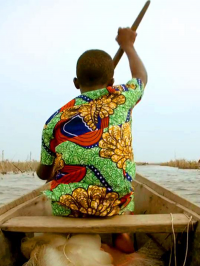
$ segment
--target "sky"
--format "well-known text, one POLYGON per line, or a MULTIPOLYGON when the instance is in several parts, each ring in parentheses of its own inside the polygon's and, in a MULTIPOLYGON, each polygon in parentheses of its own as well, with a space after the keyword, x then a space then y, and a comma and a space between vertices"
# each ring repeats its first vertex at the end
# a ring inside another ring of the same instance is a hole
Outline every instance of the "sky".
MULTIPOLYGON (((103 0, 99 1, 83 0, 0 0, 0 113, 1 117, 0 130, 0 159, 2 149, 6 160, 27 160, 31 151, 33 159, 40 160, 41 134, 43 126, 50 115, 73 98, 79 95, 72 82, 75 75, 77 58, 87 49, 101 49, 106 51, 113 57, 118 49, 118 45, 115 40, 118 27, 130 27, 146 1, 140 0, 103 0)), ((145 65, 148 72, 148 81, 142 101, 133 109, 133 146, 136 161, 157 162, 164 162, 172 159, 183 158, 190 160, 200 160, 200 125, 199 121, 200 109, 200 65, 200 2, 196 0, 153 0, 139 28, 135 47, 145 65)), ((115 72, 115 84, 126 83, 131 77, 128 62, 124 55, 115 72)))

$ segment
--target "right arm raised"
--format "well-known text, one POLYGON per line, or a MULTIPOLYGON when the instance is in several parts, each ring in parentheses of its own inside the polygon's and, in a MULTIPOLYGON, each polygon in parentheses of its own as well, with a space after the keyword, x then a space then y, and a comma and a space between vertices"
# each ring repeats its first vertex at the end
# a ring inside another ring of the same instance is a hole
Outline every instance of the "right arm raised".
POLYGON ((124 51, 126 54, 128 58, 132 77, 141 79, 145 86, 147 83, 147 72, 133 45, 135 41, 137 34, 129 28, 119 28, 118 33, 118 37, 117 35, 116 40, 120 46, 124 51))

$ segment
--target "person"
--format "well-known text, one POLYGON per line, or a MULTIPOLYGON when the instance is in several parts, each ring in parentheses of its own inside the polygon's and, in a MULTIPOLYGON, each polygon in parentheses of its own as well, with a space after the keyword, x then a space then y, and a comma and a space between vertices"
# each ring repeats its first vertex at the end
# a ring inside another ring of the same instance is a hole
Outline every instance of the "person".
MULTIPOLYGON (((88 217, 95 216, 104 217, 122 214, 134 211, 134 192, 131 183, 135 176, 136 169, 133 156, 131 126, 132 119, 131 115, 133 107, 141 100, 147 80, 147 73, 143 64, 136 52, 134 45, 137 34, 129 28, 119 28, 116 40, 128 57, 132 78, 127 84, 117 85, 114 86, 114 65, 111 57, 105 52, 101 50, 90 50, 83 53, 80 57, 77 62, 76 72, 77 76, 74 80, 75 87, 81 91, 81 95, 72 100, 57 111, 48 119, 44 127, 42 135, 42 142, 41 161, 37 171, 37 174, 41 179, 51 181, 51 189, 44 192, 46 196, 50 198, 52 203, 52 210, 54 215, 76 217, 88 217)), ((122 251, 124 244, 131 242, 127 235, 120 235, 116 240, 122 251)), ((124 251, 132 251, 132 248, 124 251)))

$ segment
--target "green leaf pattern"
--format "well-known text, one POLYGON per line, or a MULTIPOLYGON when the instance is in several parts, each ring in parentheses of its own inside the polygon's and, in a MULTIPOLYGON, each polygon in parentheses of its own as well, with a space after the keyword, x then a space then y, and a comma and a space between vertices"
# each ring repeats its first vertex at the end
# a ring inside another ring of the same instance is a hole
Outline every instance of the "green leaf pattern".
MULTIPOLYGON (((117 168, 116 164, 109 158, 103 158, 99 156, 100 149, 98 146, 91 149, 87 149, 67 140, 56 147, 56 153, 62 154, 62 158, 66 165, 85 165, 87 166, 92 165, 99 170, 114 191, 118 193, 120 198, 130 193, 131 187, 131 183, 126 179, 124 177, 122 169, 117 168)), ((69 194, 71 195, 74 189, 80 187, 87 189, 89 185, 94 185, 103 186, 99 180, 91 170, 87 167, 86 175, 81 182, 76 183, 64 184, 59 185, 51 191, 50 190, 44 191, 44 194, 52 200, 52 208, 54 215, 68 216, 71 211, 67 208, 60 205, 57 202, 62 195, 69 194)), ((109 126, 118 125, 125 123, 128 111, 133 108, 142 95, 144 90, 144 88, 139 85, 136 79, 132 79, 128 84, 135 84, 137 88, 122 92, 126 99, 125 103, 119 106, 114 110, 114 114, 109 116, 109 126)), ((61 113, 59 113, 51 120, 45 129, 43 129, 43 139, 46 146, 49 147, 51 139, 53 138, 53 131, 55 126, 60 120, 61 113)), ((42 147, 41 158, 41 163, 48 165, 52 165, 55 157, 51 155, 42 147)), ((102 96, 108 94, 108 92, 106 88, 89 92, 83 94, 93 99, 97 99, 102 96)), ((126 172, 134 179, 136 172, 136 167, 134 162, 127 160, 126 163, 126 172)), ((120 214, 127 210, 133 211, 134 207, 134 195, 132 195, 132 200, 125 209, 121 210, 120 214)), ((76 98, 75 106, 87 103, 82 98, 76 98)), ((106 128, 103 132, 107 132, 110 128, 106 128)))

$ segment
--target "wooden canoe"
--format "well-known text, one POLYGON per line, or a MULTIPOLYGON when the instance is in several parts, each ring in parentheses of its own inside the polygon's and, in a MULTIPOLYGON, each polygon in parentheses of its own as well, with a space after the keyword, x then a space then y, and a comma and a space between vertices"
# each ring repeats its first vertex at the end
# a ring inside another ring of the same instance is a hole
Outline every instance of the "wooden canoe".
POLYGON ((21 266, 25 261, 20 251, 20 247, 21 239, 26 235, 33 235, 33 233, 49 232, 56 233, 99 233, 104 241, 110 241, 108 236, 114 233, 127 232, 133 233, 135 249, 140 253, 146 254, 147 257, 157 259, 161 263, 155 265, 169 265, 170 256, 172 256, 172 266, 173 264, 173 236, 176 235, 176 248, 177 264, 182 266, 185 258, 186 248, 188 243, 187 261, 185 265, 190 266, 200 266, 200 207, 186 200, 157 184, 139 175, 138 174, 133 182, 135 189, 135 215, 126 215, 100 219, 87 219, 56 217, 51 215, 51 210, 49 202, 41 192, 49 187, 49 183, 23 196, 12 202, 5 205, 0 208, 0 266, 21 266), (173 223, 174 235, 172 232, 172 218, 173 223))

